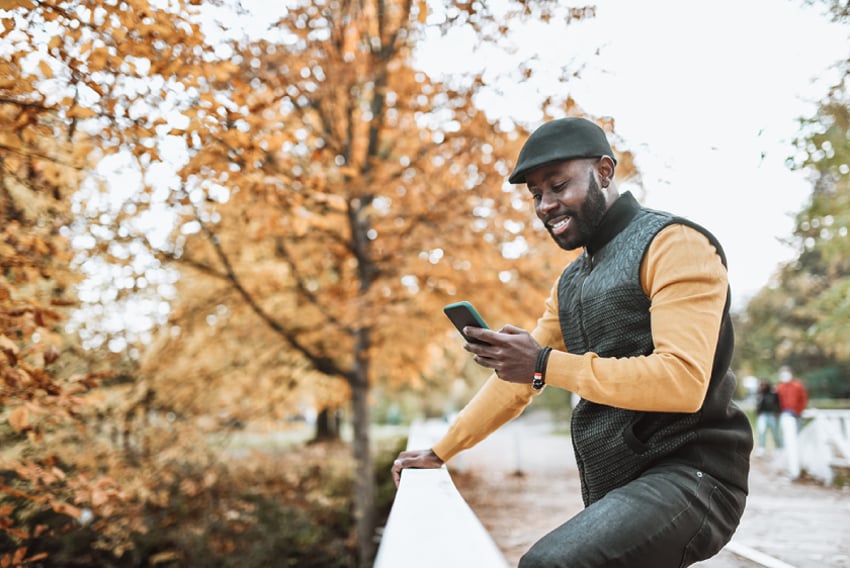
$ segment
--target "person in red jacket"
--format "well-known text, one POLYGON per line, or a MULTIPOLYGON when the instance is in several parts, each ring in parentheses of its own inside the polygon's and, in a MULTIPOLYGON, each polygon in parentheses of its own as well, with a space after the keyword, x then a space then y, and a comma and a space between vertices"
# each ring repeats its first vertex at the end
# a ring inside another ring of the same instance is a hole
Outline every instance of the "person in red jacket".
POLYGON ((779 377, 779 383, 777 387, 777 392, 779 396, 780 408, 781 412, 790 414, 799 421, 808 403, 808 397, 807 390, 803 382, 796 378, 788 365, 780 368, 779 377))
POLYGON ((779 397, 780 411, 780 426, 785 447, 784 450, 787 461, 787 472, 792 479, 799 477, 801 470, 799 449, 797 435, 801 429, 802 423, 802 414, 808 404, 808 396, 806 386, 795 376, 789 366, 781 366, 779 373, 779 383, 776 389, 779 397))

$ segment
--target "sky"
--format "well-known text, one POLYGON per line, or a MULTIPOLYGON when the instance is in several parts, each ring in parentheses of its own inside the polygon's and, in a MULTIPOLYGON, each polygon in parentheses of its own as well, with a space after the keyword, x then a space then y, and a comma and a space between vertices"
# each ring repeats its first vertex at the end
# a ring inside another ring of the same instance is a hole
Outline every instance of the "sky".
POLYGON ((834 64, 850 55, 849 28, 830 23, 819 7, 804 7, 801 0, 719 0, 712 2, 685 2, 669 0, 601 0, 596 3, 596 17, 579 23, 517 30, 513 41, 517 54, 470 53, 463 35, 430 38, 428 49, 420 52, 421 63, 430 74, 460 72, 473 66, 498 60, 509 66, 534 59, 538 71, 532 86, 501 85, 500 93, 482 98, 480 104, 493 114, 504 115, 534 128, 542 118, 535 103, 544 95, 571 95, 590 116, 614 118, 617 146, 633 152, 642 174, 645 205, 685 216, 705 226, 719 238, 727 254, 734 305, 739 308, 771 278, 780 264, 795 257, 795 250, 781 241, 792 235, 794 214, 804 206, 812 188, 805 172, 790 172, 784 161, 795 152, 791 142, 798 131, 798 118, 811 116, 830 85, 838 79, 834 64), (554 80, 564 64, 582 71, 565 87, 554 80))

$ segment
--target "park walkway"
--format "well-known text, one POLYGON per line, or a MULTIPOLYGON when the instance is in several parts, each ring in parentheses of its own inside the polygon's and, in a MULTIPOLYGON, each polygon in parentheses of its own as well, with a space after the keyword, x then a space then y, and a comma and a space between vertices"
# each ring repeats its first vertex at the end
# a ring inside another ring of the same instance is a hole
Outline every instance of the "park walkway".
MULTIPOLYGON (((543 414, 530 414, 514 421, 474 448, 454 458, 450 464, 455 484, 487 529, 512 566, 532 543, 582 508, 578 475, 568 435, 554 433, 551 421, 543 414)), ((750 480, 750 493, 746 512, 731 544, 714 558, 698 564, 698 568, 789 568, 833 568, 850 567, 850 490, 825 487, 815 482, 793 481, 784 476, 772 457, 753 458, 750 480)))

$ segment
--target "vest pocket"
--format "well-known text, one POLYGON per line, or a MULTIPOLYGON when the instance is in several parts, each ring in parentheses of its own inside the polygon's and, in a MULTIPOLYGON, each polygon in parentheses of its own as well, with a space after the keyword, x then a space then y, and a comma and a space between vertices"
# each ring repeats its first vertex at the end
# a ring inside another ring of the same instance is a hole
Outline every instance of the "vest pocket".
POLYGON ((652 436, 658 429, 660 425, 658 417, 644 413, 640 413, 635 416, 633 420, 628 423, 624 429, 623 434, 624 441, 631 450, 638 454, 644 454, 649 448, 649 442, 652 436))
POLYGON ((662 413, 641 412, 636 414, 623 430, 623 439, 625 444, 638 455, 643 455, 650 452, 660 455, 668 455, 695 437, 693 428, 697 421, 697 415, 689 415, 662 413))

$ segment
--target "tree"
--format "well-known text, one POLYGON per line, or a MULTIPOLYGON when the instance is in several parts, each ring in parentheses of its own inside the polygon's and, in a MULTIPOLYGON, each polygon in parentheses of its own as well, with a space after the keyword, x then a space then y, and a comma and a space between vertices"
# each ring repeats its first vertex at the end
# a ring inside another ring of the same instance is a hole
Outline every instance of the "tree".
POLYGON ((0 411, 3 452, 0 500, 3 564, 39 561, 48 553, 27 549, 40 540, 45 542, 82 517, 81 504, 87 503, 106 518, 130 492, 120 493, 111 477, 113 463, 96 453, 100 438, 88 427, 101 394, 93 391, 107 374, 108 365, 93 370, 79 343, 61 327, 69 308, 78 306, 76 288, 81 276, 74 263, 70 227, 75 223, 74 196, 97 160, 124 145, 139 159, 151 160, 155 124, 140 114, 155 89, 141 79, 182 73, 180 64, 154 59, 145 67, 143 56, 168 52, 166 36, 183 37, 185 46, 192 47, 193 30, 182 21, 143 2, 102 4, 93 2, 24 1, 3 3, 2 22, 3 57, 0 61, 0 214, 4 234, 0 242, 0 378, 0 411), (65 520, 58 525, 38 520, 50 511, 65 520))
MULTIPOLYGON (((812 179, 812 193, 808 204, 797 214, 794 232, 789 242, 798 250, 797 258, 780 268, 771 284, 759 292, 750 302, 741 318, 738 335, 740 365, 752 372, 764 375, 773 374, 780 363, 789 363, 809 380, 812 393, 830 396, 848 396, 847 376, 850 371, 850 350, 848 344, 850 309, 850 264, 847 259, 850 218, 850 145, 848 138, 850 119, 847 102, 847 80, 850 75, 850 60, 845 60, 842 64, 844 71, 841 80, 831 88, 813 117, 801 120, 799 137, 795 142, 797 153, 787 161, 789 168, 810 171, 812 179)), ((848 15, 846 2, 827 1, 816 3, 825 5, 835 21, 847 22, 848 15)))
MULTIPOLYGON (((526 131, 487 116, 474 102, 486 82, 483 71, 441 82, 416 70, 412 56, 425 26, 471 28, 482 41, 499 41, 509 29, 503 22, 529 18, 570 23, 588 15, 548 2, 510 4, 509 13, 495 14, 482 4, 429 6, 425 2, 381 1, 291 3, 274 26, 274 40, 212 40, 205 37, 191 3, 173 3, 167 11, 139 1, 104 4, 68 1, 32 2, 6 27, 7 35, 22 29, 18 60, 35 57, 53 98, 38 94, 45 87, 25 83, 21 96, 38 95, 71 132, 85 132, 102 156, 121 151, 133 160, 142 183, 116 206, 94 196, 82 207, 91 254, 129 265, 135 291, 148 274, 131 262, 143 245, 183 274, 177 308, 141 362, 149 395, 162 407, 173 403, 178 414, 235 417, 265 407, 277 413, 297 393, 309 392, 320 405, 336 404, 351 391, 357 464, 356 517, 361 564, 367 564, 372 548, 372 470, 369 435, 371 383, 397 385, 417 378, 423 347, 452 333, 436 323, 441 305, 462 296, 484 307, 489 320, 531 325, 543 295, 568 256, 540 250, 543 231, 534 231, 528 198, 503 183, 526 131), (170 239, 156 243, 143 219, 158 211, 178 215, 170 239)), ((542 103, 551 112, 581 114, 573 101, 554 99, 542 103)), ((528 80, 530 68, 515 69, 517 80, 528 80)))
MULTIPOLYGON (((97 384, 97 375, 75 372, 73 352, 78 346, 62 331, 61 322, 76 301, 75 286, 79 279, 70 267, 71 247, 62 230, 72 217, 68 201, 81 177, 90 145, 85 138, 68 131, 63 120, 37 97, 25 96, 20 92, 39 77, 22 71, 15 60, 0 63, 4 83, 0 92, 0 246, 0 421, 0 446, 4 447, 0 470, 0 563, 35 561, 42 557, 17 544, 26 537, 25 522, 27 513, 44 509, 63 515, 77 516, 78 509, 73 505, 74 493, 54 482, 67 479, 48 446, 61 424, 76 422, 85 405, 82 397, 97 384)), ((53 532, 43 526, 45 536, 53 532)))
MULTIPOLYGON (((506 130, 473 104, 484 83, 482 74, 473 74, 457 84, 441 83, 414 69, 410 55, 429 16, 425 2, 313 2, 290 6, 274 28, 283 40, 233 44, 231 60, 239 66, 228 75, 225 112, 185 111, 188 126, 172 133, 184 137, 188 155, 169 202, 185 206, 181 232, 160 253, 207 291, 189 300, 194 307, 176 312, 172 321, 181 334, 160 339, 163 350, 149 353, 143 368, 148 376, 166 380, 174 359, 193 338, 183 333, 215 309, 227 314, 232 329, 216 335, 244 360, 255 360, 253 348, 276 349, 254 334, 254 347, 238 341, 247 307, 282 343, 288 353, 279 368, 240 379, 275 384, 282 370, 307 365, 316 375, 285 371, 285 385, 303 385, 319 376, 343 378, 351 394, 357 476, 356 505, 361 563, 371 555, 373 477, 370 454, 370 384, 380 380, 392 385, 416 379, 423 347, 446 335, 447 327, 439 314, 441 306, 462 296, 486 307, 488 318, 531 326, 542 297, 567 256, 538 251, 543 232, 533 233, 529 199, 504 182, 525 132, 506 130)), ((444 26, 468 26, 495 40, 504 30, 481 4, 445 8, 444 26)), ((519 12, 545 19, 555 4, 518 4, 519 12)), ((561 112, 580 113, 572 101, 551 102, 561 112)))
MULTIPOLYGON (((739 337, 740 360, 763 375, 773 374, 780 363, 790 364, 804 375, 826 369, 840 369, 842 374, 850 370, 850 351, 847 347, 850 288, 850 265, 847 260, 848 232, 850 225, 850 189, 848 171, 850 148, 847 144, 848 115, 846 104, 829 103, 821 106, 817 116, 804 123, 804 134, 798 142, 800 161, 793 166, 813 171, 813 191, 809 203, 798 213, 792 241, 798 250, 797 258, 781 267, 772 284, 759 292, 750 302, 742 319, 739 337)), ((839 396, 842 388, 831 393, 839 396)))

